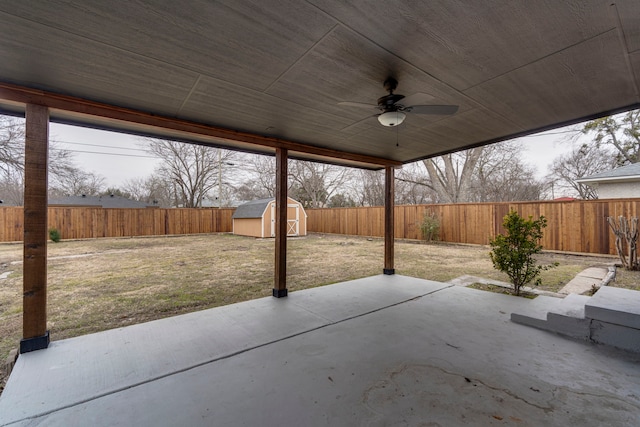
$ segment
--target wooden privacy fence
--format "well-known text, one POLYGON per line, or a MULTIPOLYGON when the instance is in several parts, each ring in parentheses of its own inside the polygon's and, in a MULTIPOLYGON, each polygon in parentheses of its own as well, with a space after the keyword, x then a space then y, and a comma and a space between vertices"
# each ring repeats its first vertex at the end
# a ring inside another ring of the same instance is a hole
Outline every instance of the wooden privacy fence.
MULTIPOLYGON (((638 216, 640 212, 640 199, 612 199, 587 201, 558 201, 464 204, 404 205, 395 207, 395 238, 400 239, 421 239, 419 225, 426 211, 434 212, 441 221, 440 240, 455 243, 465 243, 486 245, 496 234, 505 232, 502 226, 503 217, 513 208, 521 215, 537 217, 543 215, 549 220, 542 243, 545 249, 572 252, 615 254, 615 239, 609 231, 605 218, 609 216, 638 216)), ((55 227, 60 231, 62 239, 210 233, 232 231, 232 208, 166 209, 158 208, 136 209, 120 209, 61 207, 51 207, 48 212, 50 228, 55 227)), ((307 231, 326 233, 363 236, 384 236, 384 207, 307 209, 307 231)), ((0 209, 0 242, 21 241, 23 237, 23 207, 6 207, 0 209)))
MULTIPOLYGON (((189 234, 225 232, 232 232, 232 220, 233 208, 165 209, 160 208, 132 209, 118 209, 75 207, 49 207, 48 212, 48 222, 49 228, 57 228, 63 239, 158 235, 189 234)), ((23 207, 7 207, 0 209, 0 241, 21 241, 23 237, 23 207)))
MULTIPOLYGON (((440 220, 440 240, 445 242, 479 244, 485 245, 499 233, 505 233, 502 226, 503 218, 513 208, 522 216, 527 217, 531 214, 535 219, 544 214, 548 222, 542 242, 544 249, 573 252, 608 254, 616 254, 615 239, 610 233, 606 220, 606 216, 637 216, 640 212, 640 199, 610 199, 612 200, 515 202, 468 204, 405 205, 395 207, 395 238, 400 239, 421 239, 419 224, 425 212, 433 212, 440 220)), ((356 208, 307 209, 308 221, 308 231, 313 232, 366 236, 384 236, 384 212, 382 207, 356 208)))

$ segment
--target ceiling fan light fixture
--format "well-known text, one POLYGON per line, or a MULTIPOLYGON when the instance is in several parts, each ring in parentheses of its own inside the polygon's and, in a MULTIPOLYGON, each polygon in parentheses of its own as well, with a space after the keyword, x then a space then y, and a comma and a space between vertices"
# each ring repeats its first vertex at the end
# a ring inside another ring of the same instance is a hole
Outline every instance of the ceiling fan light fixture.
POLYGON ((388 111, 378 116, 378 120, 382 125, 387 127, 391 127, 399 125, 403 122, 406 117, 406 114, 400 111, 388 111))

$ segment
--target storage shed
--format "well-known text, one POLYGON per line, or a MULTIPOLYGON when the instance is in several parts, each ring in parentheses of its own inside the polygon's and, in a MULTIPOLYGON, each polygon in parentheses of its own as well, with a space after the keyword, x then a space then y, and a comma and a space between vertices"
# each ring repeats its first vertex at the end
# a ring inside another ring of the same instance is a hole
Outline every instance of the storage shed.
MULTIPOLYGON (((260 237, 275 237, 275 198, 269 198, 249 202, 238 206, 233 215, 233 233, 237 235, 260 237)), ((291 198, 288 198, 287 211, 287 236, 305 236, 307 233, 307 215, 301 203, 291 198)))

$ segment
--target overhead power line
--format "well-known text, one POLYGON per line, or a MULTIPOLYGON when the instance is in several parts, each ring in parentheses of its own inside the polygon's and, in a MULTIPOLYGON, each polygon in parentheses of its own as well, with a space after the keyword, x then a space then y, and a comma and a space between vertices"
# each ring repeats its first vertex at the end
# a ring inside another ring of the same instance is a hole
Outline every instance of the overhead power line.
POLYGON ((123 147, 117 146, 105 145, 97 144, 83 143, 67 141, 56 140, 54 141, 66 144, 76 145, 87 146, 105 148, 110 148, 122 150, 136 151, 143 152, 148 152, 147 150, 138 148, 123 147))
POLYGON ((100 152, 95 151, 75 150, 59 148, 52 148, 52 150, 72 152, 73 153, 80 153, 95 154, 106 155, 126 157, 137 158, 162 159, 161 157, 155 156, 147 156, 131 154, 116 153, 100 152))

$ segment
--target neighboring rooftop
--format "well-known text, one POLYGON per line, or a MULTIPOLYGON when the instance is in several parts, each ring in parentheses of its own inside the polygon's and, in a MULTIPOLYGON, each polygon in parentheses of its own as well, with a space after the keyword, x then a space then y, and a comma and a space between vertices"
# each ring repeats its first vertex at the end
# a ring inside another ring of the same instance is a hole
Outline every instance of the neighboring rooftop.
POLYGON ((635 181, 640 181, 640 163, 634 163, 632 164, 613 169, 608 171, 602 172, 575 180, 580 183, 586 184, 598 182, 612 182, 635 181))
POLYGON ((80 195, 78 196, 68 196, 49 199, 49 206, 80 206, 84 207, 89 206, 93 207, 114 208, 138 208, 157 207, 157 204, 141 202, 133 200, 117 195, 95 196, 80 195))

